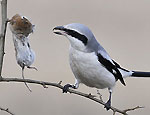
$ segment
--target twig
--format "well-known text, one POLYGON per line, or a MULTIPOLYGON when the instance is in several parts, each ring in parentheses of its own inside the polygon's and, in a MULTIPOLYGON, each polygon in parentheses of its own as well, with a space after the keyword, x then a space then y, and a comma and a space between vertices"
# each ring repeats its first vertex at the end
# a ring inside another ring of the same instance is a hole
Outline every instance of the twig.
POLYGON ((137 106, 136 107, 128 109, 122 110, 126 113, 130 111, 132 111, 138 109, 144 108, 145 107, 137 106))
POLYGON ((61 85, 62 81, 58 81, 60 82, 57 84, 61 85))
POLYGON ((99 91, 98 89, 97 92, 98 96, 99 94, 99 98, 102 102, 103 101, 102 96, 99 91))
POLYGON ((116 113, 116 111, 113 111, 113 115, 117 114, 116 113))
POLYGON ((2 22, 1 28, 0 39, 0 77, 1 75, 3 63, 3 58, 5 53, 4 52, 5 39, 7 24, 8 20, 7 19, 7 0, 2 0, 1 3, 1 14, 2 18, 1 16, 2 20, 1 18, 2 22))
MULTIPOLYGON (((61 84, 62 81, 58 83, 55 83, 40 81, 28 79, 13 78, 6 78, 2 77, 1 79, 0 77, 0 82, 23 82, 35 84, 41 85, 42 87, 45 86, 43 87, 49 86, 53 86, 58 88, 63 89, 63 86, 61 84)), ((87 94, 77 91, 78 90, 69 89, 68 92, 81 96, 87 98, 96 102, 103 105, 105 104, 103 101, 97 98, 91 94, 87 94)), ((114 115, 115 115, 116 112, 120 113, 124 115, 127 115, 127 112, 137 109, 142 108, 138 106, 138 107, 130 109, 122 110, 116 108, 111 106, 111 108, 110 108, 113 112, 114 115)))
POLYGON ((10 112, 8 108, 4 109, 5 108, 0 107, 0 110, 8 113, 11 115, 16 115, 14 114, 11 112, 10 112))

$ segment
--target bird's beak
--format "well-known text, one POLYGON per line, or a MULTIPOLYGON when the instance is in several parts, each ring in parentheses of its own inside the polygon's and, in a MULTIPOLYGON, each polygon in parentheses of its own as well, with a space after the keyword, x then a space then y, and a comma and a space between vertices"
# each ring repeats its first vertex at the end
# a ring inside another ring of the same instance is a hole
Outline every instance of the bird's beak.
POLYGON ((55 34, 61 35, 65 35, 66 34, 65 29, 63 26, 58 26, 54 28, 53 31, 55 34))

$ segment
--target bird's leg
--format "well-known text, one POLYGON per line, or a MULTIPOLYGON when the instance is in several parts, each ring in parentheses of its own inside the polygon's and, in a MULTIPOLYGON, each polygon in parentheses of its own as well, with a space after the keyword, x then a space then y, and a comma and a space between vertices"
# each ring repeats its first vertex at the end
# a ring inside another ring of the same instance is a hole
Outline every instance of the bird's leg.
MULTIPOLYGON (((24 70, 25 66, 23 66, 22 69, 22 77, 24 80, 24 70)), ((29 87, 26 82, 24 82, 26 87, 27 87, 30 92, 32 92, 32 91, 29 87)))
POLYGON ((110 95, 109 96, 109 100, 105 103, 104 108, 106 108, 106 110, 109 110, 111 107, 111 98, 112 92, 113 91, 109 90, 110 95))
POLYGON ((67 84, 63 87, 63 93, 67 93, 67 92, 70 87, 74 89, 77 89, 79 87, 79 83, 77 79, 75 79, 75 85, 67 84))
POLYGON ((33 67, 27 66, 27 68, 31 69, 35 69, 37 71, 39 70, 35 67, 33 67))

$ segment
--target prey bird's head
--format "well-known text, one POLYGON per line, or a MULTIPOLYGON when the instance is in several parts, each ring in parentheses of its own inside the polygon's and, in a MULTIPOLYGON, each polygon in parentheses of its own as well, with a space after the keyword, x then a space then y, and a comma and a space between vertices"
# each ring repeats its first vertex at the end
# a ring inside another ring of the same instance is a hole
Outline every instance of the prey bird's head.
POLYGON ((70 42, 71 46, 77 50, 79 50, 85 52, 90 52, 96 49, 98 44, 93 34, 90 29, 86 26, 82 24, 77 23, 74 23, 70 24, 62 26, 58 26, 53 29, 53 30, 55 34, 62 35, 68 38, 70 42))
POLYGON ((32 25, 30 21, 25 17, 18 14, 14 15, 9 21, 10 23, 10 28, 13 34, 20 35, 18 34, 22 35, 21 34, 27 37, 29 34, 33 32, 34 25, 32 25))

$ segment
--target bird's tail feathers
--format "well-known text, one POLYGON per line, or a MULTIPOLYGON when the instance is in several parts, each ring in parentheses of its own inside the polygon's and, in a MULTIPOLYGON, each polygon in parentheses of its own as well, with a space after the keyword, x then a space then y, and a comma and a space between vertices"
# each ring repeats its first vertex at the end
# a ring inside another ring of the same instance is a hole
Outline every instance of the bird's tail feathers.
POLYGON ((120 68, 119 70, 123 78, 125 78, 131 76, 133 72, 131 71, 129 71, 125 69, 120 68))
POLYGON ((150 77, 150 72, 146 72, 136 71, 132 71, 132 73, 131 77, 150 77))

